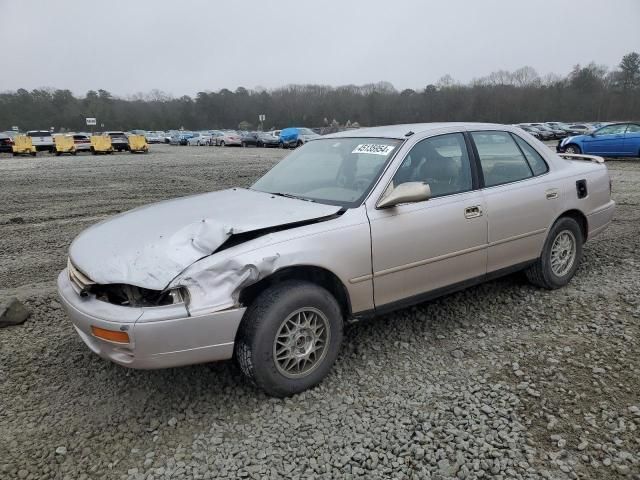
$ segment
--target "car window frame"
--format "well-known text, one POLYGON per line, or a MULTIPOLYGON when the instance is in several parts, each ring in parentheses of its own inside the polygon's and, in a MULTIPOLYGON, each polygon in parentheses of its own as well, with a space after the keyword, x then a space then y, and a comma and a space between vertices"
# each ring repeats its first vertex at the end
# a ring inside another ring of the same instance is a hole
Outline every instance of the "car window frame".
POLYGON ((386 195, 393 180, 412 149, 420 142, 441 136, 455 134, 460 134, 463 136, 468 157, 471 171, 472 188, 469 190, 432 197, 425 201, 413 203, 422 203, 436 199, 441 199, 445 198, 477 191, 481 188, 481 181, 478 170, 477 159, 473 151, 467 130, 456 130, 423 136, 407 146, 408 137, 404 140, 395 153, 394 158, 390 160, 371 189, 368 196, 363 200, 363 204, 367 202, 370 197, 373 201, 373 194, 375 190, 386 175, 390 175, 384 187, 373 204, 373 208, 380 209, 377 205, 386 195), (408 146, 408 149, 401 159, 397 158, 402 147, 408 146))
POLYGON ((511 138, 516 147, 524 160, 531 174, 531 176, 525 178, 488 186, 487 187, 480 157, 477 147, 472 135, 474 133, 482 133, 493 132, 504 133, 511 137, 514 135, 520 136, 508 130, 498 130, 492 129, 490 130, 470 130, 467 132, 473 147, 474 156, 477 163, 479 177, 481 182, 480 189, 488 189, 517 183, 537 178, 548 174, 550 170, 548 162, 544 160, 544 156, 528 142, 527 142, 543 159, 547 167, 547 171, 539 175, 535 175, 531 166, 524 153, 514 138, 511 138))

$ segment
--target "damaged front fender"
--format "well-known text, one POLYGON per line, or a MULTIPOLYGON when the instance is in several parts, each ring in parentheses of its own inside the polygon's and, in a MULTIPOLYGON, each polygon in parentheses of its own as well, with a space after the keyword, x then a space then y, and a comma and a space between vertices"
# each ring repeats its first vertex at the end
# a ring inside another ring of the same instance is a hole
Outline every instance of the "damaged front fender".
POLYGON ((188 308, 191 315, 196 315, 209 311, 216 311, 238 306, 240 292, 246 287, 259 281, 276 271, 279 267, 280 254, 262 257, 258 256, 251 261, 236 257, 220 260, 210 257, 194 264, 177 277, 171 283, 170 288, 185 287, 189 293, 189 303, 188 308))

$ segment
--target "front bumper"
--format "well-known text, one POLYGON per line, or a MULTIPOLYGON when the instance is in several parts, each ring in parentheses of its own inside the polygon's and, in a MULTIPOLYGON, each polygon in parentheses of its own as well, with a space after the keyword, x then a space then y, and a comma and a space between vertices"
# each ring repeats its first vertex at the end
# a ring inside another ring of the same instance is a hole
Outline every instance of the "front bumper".
POLYGON ((67 268, 60 273, 57 283, 59 296, 79 336, 92 351, 102 357, 124 366, 140 369, 153 369, 173 367, 228 359, 232 357, 235 337, 239 325, 246 308, 237 308, 191 317, 183 304, 146 308, 122 307, 98 300, 91 295, 82 297, 75 291, 69 279, 67 268), (129 336, 129 344, 115 343, 95 337, 92 333, 92 326, 109 330, 126 331, 129 336))

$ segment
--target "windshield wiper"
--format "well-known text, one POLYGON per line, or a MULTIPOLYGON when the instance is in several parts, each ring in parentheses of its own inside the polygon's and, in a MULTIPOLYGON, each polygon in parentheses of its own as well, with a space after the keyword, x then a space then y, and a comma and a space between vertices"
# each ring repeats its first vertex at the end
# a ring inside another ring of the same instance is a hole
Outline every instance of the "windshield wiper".
POLYGON ((296 199, 305 201, 314 202, 315 202, 315 200, 303 197, 288 193, 278 192, 269 192, 273 195, 296 199))

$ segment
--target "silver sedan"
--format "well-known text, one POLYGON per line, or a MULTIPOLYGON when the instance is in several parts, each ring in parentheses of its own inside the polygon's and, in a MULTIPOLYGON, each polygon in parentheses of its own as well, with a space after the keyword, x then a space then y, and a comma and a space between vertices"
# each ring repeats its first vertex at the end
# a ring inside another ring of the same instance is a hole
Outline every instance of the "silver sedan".
POLYGON ((533 284, 546 289, 561 288, 571 280, 582 258, 583 244, 609 226, 614 212, 607 168, 599 157, 559 156, 519 128, 493 124, 443 123, 388 126, 344 132, 314 139, 290 154, 248 189, 237 188, 185 197, 139 208, 95 225, 81 233, 70 246, 68 267, 58 276, 59 294, 81 339, 98 355, 122 365, 137 368, 159 368, 236 358, 243 372, 270 395, 287 396, 317 385, 328 373, 338 354, 346 320, 370 318, 388 311, 421 302, 521 269, 533 284))

